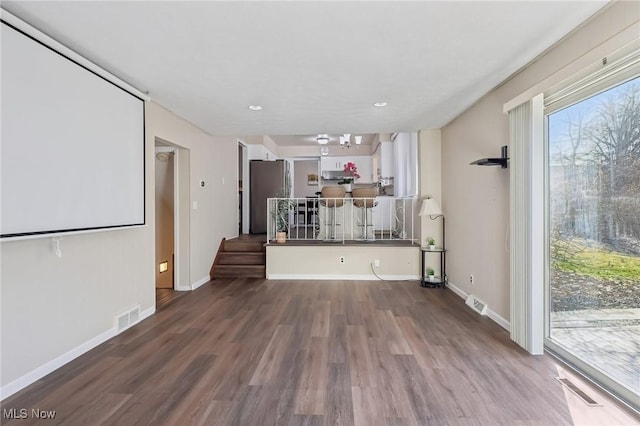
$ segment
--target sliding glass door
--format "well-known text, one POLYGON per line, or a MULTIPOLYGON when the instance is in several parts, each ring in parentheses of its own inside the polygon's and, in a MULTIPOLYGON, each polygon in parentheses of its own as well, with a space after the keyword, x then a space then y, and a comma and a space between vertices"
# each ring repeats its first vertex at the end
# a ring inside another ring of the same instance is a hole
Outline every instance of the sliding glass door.
POLYGON ((555 111, 546 111, 548 220, 547 329, 546 346, 628 401, 640 401, 640 77, 628 81, 595 94, 586 93, 583 98, 555 111))

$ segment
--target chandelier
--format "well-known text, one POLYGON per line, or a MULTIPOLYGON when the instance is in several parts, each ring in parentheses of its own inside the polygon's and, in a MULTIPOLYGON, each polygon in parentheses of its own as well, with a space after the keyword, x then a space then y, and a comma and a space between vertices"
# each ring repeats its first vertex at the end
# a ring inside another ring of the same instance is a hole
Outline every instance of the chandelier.
MULTIPOLYGON (((349 149, 353 147, 358 147, 362 142, 362 136, 354 136, 352 143, 351 138, 351 134, 347 133, 339 136, 340 146, 344 149, 349 149)), ((321 155, 328 155, 329 151, 328 147, 324 146, 328 144, 330 140, 329 134, 317 134, 316 140, 318 144, 323 145, 321 149, 321 155)))
POLYGON ((362 136, 354 136, 354 144, 351 143, 351 134, 345 134, 342 136, 340 136, 340 144, 342 148, 350 149, 350 148, 359 146, 361 144, 362 140, 362 136))

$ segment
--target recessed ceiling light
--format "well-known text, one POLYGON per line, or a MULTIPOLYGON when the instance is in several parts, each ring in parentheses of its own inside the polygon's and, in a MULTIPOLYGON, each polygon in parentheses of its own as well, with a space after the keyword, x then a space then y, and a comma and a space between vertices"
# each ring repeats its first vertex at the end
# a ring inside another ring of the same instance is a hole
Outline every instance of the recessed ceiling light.
POLYGON ((248 108, 253 111, 257 111, 262 110, 263 107, 259 105, 250 105, 248 108))
POLYGON ((383 107, 387 106, 387 102, 381 101, 383 102, 377 102, 373 104, 376 107, 383 107))

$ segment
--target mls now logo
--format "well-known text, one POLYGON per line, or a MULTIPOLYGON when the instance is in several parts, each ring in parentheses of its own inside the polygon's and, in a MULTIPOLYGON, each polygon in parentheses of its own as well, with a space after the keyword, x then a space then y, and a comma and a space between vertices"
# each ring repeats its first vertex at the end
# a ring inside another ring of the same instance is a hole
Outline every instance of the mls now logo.
POLYGON ((4 419, 25 419, 29 417, 39 419, 54 419, 56 415, 56 411, 52 410, 47 410, 33 409, 29 410, 25 408, 17 409, 19 408, 13 408, 11 409, 3 409, 2 415, 4 419))

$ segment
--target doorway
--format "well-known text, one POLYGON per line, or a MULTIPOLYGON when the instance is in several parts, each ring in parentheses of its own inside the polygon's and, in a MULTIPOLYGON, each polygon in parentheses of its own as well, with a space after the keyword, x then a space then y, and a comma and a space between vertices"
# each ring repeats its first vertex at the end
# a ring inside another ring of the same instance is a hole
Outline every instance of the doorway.
POLYGON ((244 142, 238 140, 238 211, 239 235, 249 233, 249 169, 248 148, 244 142))
POLYGON ((191 290, 190 275, 190 245, 189 241, 190 229, 190 150, 156 137, 154 159, 155 181, 155 260, 154 264, 156 281, 156 304, 160 290, 166 292, 191 290))
POLYGON ((175 174, 175 148, 170 146, 155 146, 155 233, 156 241, 155 245, 156 261, 156 289, 173 289, 175 281, 174 268, 175 229, 174 225, 175 219, 175 192, 174 188, 175 174))

